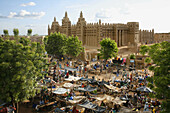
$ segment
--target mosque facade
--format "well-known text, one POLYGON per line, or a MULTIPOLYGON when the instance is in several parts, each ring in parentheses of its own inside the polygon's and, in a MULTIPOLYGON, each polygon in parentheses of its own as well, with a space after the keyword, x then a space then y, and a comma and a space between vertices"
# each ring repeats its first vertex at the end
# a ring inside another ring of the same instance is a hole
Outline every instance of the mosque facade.
POLYGON ((127 22, 127 24, 117 23, 102 23, 100 19, 97 23, 87 23, 84 17, 82 12, 80 12, 80 16, 76 24, 72 25, 71 22, 68 17, 67 12, 65 12, 65 15, 62 20, 62 25, 59 25, 58 21, 57 23, 55 16, 51 26, 48 26, 48 35, 50 35, 50 33, 59 32, 66 35, 67 36, 78 36, 80 41, 82 41, 83 46, 90 47, 100 47, 100 46, 99 42, 104 38, 108 37, 115 41, 116 42, 118 47, 132 45, 130 44, 140 43, 138 42, 147 43, 145 42, 151 43, 154 39, 154 30, 150 31, 143 30, 139 30, 139 22, 127 22))

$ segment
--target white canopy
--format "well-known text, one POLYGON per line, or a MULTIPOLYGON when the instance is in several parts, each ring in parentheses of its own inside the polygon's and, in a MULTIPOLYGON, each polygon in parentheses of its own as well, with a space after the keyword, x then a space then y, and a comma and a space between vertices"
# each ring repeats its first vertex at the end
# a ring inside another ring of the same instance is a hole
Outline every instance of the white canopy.
POLYGON ((74 95, 73 100, 69 100, 70 103, 74 104, 78 103, 84 99, 86 97, 84 96, 75 96, 74 95))
POLYGON ((63 87, 68 88, 73 88, 75 86, 71 83, 65 83, 63 86, 63 87))
POLYGON ((116 97, 113 102, 116 104, 122 105, 122 104, 127 102, 125 101, 120 100, 120 98, 118 97, 116 97))
POLYGON ((77 81, 81 79, 80 77, 69 76, 69 77, 64 80, 68 81, 77 81))
POLYGON ((111 85, 104 84, 107 88, 117 92, 121 91, 120 90, 119 88, 111 85))
POLYGON ((69 71, 77 71, 77 69, 76 68, 66 67, 66 66, 63 68, 69 71))
POLYGON ((58 95, 65 94, 66 92, 70 92, 70 89, 60 88, 57 89, 52 92, 55 94, 60 94, 58 95))
POLYGON ((114 99, 114 97, 110 96, 105 94, 103 97, 97 97, 94 99, 101 101, 105 100, 108 101, 113 101, 114 99))

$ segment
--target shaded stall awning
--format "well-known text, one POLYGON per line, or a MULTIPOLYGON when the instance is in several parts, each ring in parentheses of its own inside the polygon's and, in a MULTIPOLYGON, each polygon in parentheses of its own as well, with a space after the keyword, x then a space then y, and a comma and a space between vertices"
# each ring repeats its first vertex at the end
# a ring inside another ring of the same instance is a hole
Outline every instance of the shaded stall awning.
POLYGON ((119 97, 116 97, 113 101, 113 103, 121 105, 124 103, 126 103, 126 101, 122 101, 119 97))
POLYGON ((97 84, 97 81, 94 79, 90 79, 87 81, 91 84, 97 84))
POLYGON ((87 92, 85 91, 90 92, 97 90, 97 88, 95 87, 91 87, 89 84, 88 86, 84 88, 80 88, 80 87, 77 89, 75 90, 87 92))
POLYGON ((59 88, 55 90, 52 92, 55 94, 61 95, 64 94, 71 91, 69 90, 71 89, 59 88))
POLYGON ((77 71, 77 69, 76 68, 66 67, 66 66, 63 68, 69 71, 77 71))
POLYGON ((96 112, 101 112, 101 113, 105 111, 106 109, 104 107, 100 107, 95 104, 94 104, 90 102, 86 102, 82 104, 77 104, 81 107, 82 107, 93 110, 96 112))
POLYGON ((82 101, 82 100, 86 98, 85 96, 75 96, 74 95, 73 100, 67 100, 72 104, 76 104, 82 101))
POLYGON ((146 87, 140 87, 135 90, 148 93, 152 93, 153 92, 150 88, 146 87))
POLYGON ((63 86, 63 87, 68 88, 73 88, 75 86, 71 83, 65 83, 63 86))
POLYGON ((84 81, 88 81, 92 79, 87 78, 83 78, 83 77, 79 80, 84 81))
POLYGON ((104 101, 104 100, 108 102, 109 100, 109 102, 114 100, 114 97, 110 96, 105 94, 103 97, 95 97, 95 99, 100 101, 104 101))
POLYGON ((107 108, 97 106, 94 110, 95 111, 101 113, 103 113, 106 109, 107 108))
POLYGON ((98 106, 90 102, 84 102, 86 103, 78 104, 78 105, 85 108, 89 109, 93 109, 97 107, 98 106))
POLYGON ((80 77, 68 76, 70 77, 64 79, 67 81, 77 81, 81 79, 80 77))
POLYGON ((110 85, 104 84, 107 88, 116 92, 120 92, 120 88, 110 85))
POLYGON ((109 83, 105 81, 98 81, 97 84, 101 86, 104 86, 102 85, 107 84, 108 86, 109 83))

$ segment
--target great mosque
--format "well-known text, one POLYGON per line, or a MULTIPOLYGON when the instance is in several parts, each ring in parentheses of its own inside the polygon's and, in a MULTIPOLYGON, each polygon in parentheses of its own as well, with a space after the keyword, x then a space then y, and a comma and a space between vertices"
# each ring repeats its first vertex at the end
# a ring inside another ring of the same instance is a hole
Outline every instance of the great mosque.
POLYGON ((133 44, 141 42, 142 43, 152 43, 154 39, 154 31, 153 29, 149 31, 145 30, 139 30, 139 22, 127 22, 127 24, 123 24, 117 23, 118 24, 106 23, 102 23, 100 19, 99 22, 95 23, 87 23, 84 18, 83 15, 82 11, 80 12, 80 16, 78 19, 77 23, 74 25, 71 24, 71 22, 68 17, 67 12, 65 12, 65 15, 63 19, 62 20, 62 25, 59 25, 58 21, 57 23, 55 16, 53 21, 51 26, 52 27, 48 26, 48 35, 50 35, 50 33, 59 32, 68 36, 74 35, 79 37, 79 40, 81 40, 83 44, 83 46, 90 47, 98 47, 100 46, 99 42, 104 38, 108 37, 117 42, 118 47, 125 46, 126 46, 129 44, 133 44))
POLYGON ((85 51, 81 55, 81 59, 88 60, 97 59, 98 50, 100 47, 100 41, 104 38, 108 37, 115 41, 117 44, 119 51, 118 55, 122 56, 124 54, 137 53, 139 52, 139 48, 141 44, 153 44, 151 43, 166 41, 170 39, 169 35, 165 34, 165 36, 161 34, 154 34, 154 29, 150 30, 143 30, 139 29, 139 22, 127 22, 127 24, 117 23, 102 23, 100 19, 97 23, 87 23, 83 15, 82 10, 76 24, 72 25, 70 20, 69 20, 67 12, 65 12, 65 15, 62 20, 62 25, 61 25, 57 22, 55 16, 51 26, 48 25, 48 35, 50 35, 50 33, 59 32, 66 35, 67 36, 78 36, 80 41, 82 41, 83 46, 85 47, 85 51), (160 40, 162 39, 167 39, 165 40, 160 40), (153 38, 156 37, 158 38, 153 38), (166 38, 161 38, 164 37, 166 38))

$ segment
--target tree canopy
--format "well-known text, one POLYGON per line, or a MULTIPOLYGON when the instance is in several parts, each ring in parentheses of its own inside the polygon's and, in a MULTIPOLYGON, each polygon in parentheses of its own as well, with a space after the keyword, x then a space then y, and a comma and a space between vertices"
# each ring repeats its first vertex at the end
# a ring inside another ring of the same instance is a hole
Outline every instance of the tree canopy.
POLYGON ((169 72, 170 68, 170 43, 168 42, 163 42, 159 44, 155 44, 149 47, 148 48, 148 53, 150 57, 155 65, 148 68, 154 72, 153 80, 154 86, 153 90, 154 89, 156 93, 155 96, 156 97, 160 99, 160 98, 166 100, 162 103, 165 103, 161 106, 163 107, 163 111, 166 112, 170 111, 170 108, 167 106, 170 106, 170 100, 169 102, 170 96, 169 97, 170 93, 169 87, 170 83, 170 76, 169 72))
POLYGON ((151 58, 149 57, 148 56, 145 60, 146 63, 151 63, 151 58))
POLYGON ((130 59, 135 59, 135 54, 131 54, 130 57, 130 59))
POLYGON ((143 56, 148 52, 149 48, 147 45, 142 45, 140 48, 140 54, 144 55, 143 56))
POLYGON ((13 29, 14 36, 17 37, 19 34, 19 30, 17 29, 13 29))
POLYGON ((45 48, 48 54, 54 55, 57 56, 61 56, 66 54, 66 36, 62 34, 58 33, 51 33, 49 37, 48 35, 48 39, 47 42, 45 46, 45 48))
POLYGON ((3 32, 5 36, 8 36, 9 35, 8 30, 4 29, 3 32))
POLYGON ((107 60, 108 59, 114 57, 116 57, 118 52, 117 43, 115 41, 110 39, 111 38, 107 38, 103 39, 100 43, 101 47, 101 49, 99 49, 100 53, 99 55, 103 57, 102 58, 107 60))
POLYGON ((27 34, 29 37, 32 33, 32 29, 28 29, 27 34))
POLYGON ((24 100, 35 95, 35 87, 37 83, 37 80, 41 78, 42 76, 41 72, 44 67, 45 62, 47 61, 43 59, 43 56, 44 50, 43 46, 36 42, 30 43, 29 39, 23 38, 21 38, 16 44, 16 41, 12 40, 4 40, 0 37, 0 73, 1 71, 0 78, 0 100, 4 101, 5 102, 9 102, 16 103, 24 100))
POLYGON ((82 42, 78 39, 77 35, 76 37, 72 36, 71 36, 67 38, 67 44, 66 51, 67 55, 71 56, 72 57, 76 57, 83 51, 82 42))

